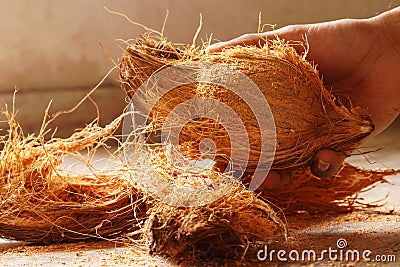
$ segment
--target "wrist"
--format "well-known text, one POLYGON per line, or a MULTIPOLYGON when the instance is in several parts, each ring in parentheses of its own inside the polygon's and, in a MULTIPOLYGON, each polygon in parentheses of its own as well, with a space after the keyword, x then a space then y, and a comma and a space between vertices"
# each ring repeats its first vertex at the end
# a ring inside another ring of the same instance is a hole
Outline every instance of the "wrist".
POLYGON ((371 24, 375 26, 380 31, 387 42, 386 42, 389 46, 388 48, 393 50, 400 58, 400 7, 397 7, 374 17, 369 20, 371 24))

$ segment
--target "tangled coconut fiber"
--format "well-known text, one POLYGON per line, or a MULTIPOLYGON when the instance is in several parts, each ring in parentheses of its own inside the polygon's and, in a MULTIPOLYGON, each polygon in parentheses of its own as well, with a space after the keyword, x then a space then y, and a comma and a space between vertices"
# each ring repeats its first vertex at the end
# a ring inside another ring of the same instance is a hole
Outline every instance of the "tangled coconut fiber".
MULTIPOLYGON (((136 186, 128 167, 120 163, 120 169, 100 170, 93 167, 89 157, 85 163, 93 169, 89 174, 71 173, 63 163, 67 157, 81 162, 83 155, 82 150, 91 155, 109 139, 114 138, 113 133, 121 121, 120 117, 103 128, 94 123, 76 131, 71 137, 65 139, 53 138, 45 141, 42 130, 38 136, 25 135, 12 114, 5 112, 9 125, 8 134, 0 138, 2 149, 0 155, 0 237, 9 239, 41 244, 59 242, 72 242, 97 238, 128 242, 135 241, 146 245, 150 253, 169 256, 175 259, 184 259, 202 257, 223 257, 227 256, 242 257, 248 247, 260 241, 282 240, 288 235, 283 213, 290 214, 300 211, 318 213, 351 211, 369 206, 359 202, 356 194, 378 182, 385 182, 385 175, 397 173, 386 171, 366 171, 346 164, 336 176, 326 179, 321 179, 314 176, 307 170, 300 170, 295 173, 290 183, 284 186, 281 190, 260 195, 248 190, 239 181, 230 192, 214 202, 202 206, 188 207, 176 207, 157 202, 136 186)), ((161 150, 154 157, 159 159, 157 167, 165 170, 174 168, 165 160, 161 150)), ((170 173, 174 176, 179 176, 183 170, 177 169, 170 173)), ((118 159, 118 151, 113 156, 118 159)), ((153 177, 142 177, 147 180, 153 177)))
MULTIPOLYGON (((8 133, 0 138, 2 149, 0 155, 0 237, 37 243, 66 242, 96 238, 141 242, 146 245, 151 253, 169 256, 175 259, 232 255, 241 257, 249 247, 259 241, 283 240, 288 233, 283 215, 303 211, 323 214, 327 211, 349 211, 369 206, 358 203, 357 194, 377 182, 385 182, 385 175, 396 172, 374 172, 364 170, 345 164, 336 176, 326 179, 317 178, 306 169, 299 169, 290 182, 279 191, 260 194, 247 190, 239 181, 230 192, 214 202, 194 207, 174 207, 156 201, 137 186, 129 167, 120 162, 119 169, 99 170, 91 166, 90 155, 85 163, 93 170, 88 174, 73 174, 62 164, 68 156, 82 161, 81 150, 91 155, 109 139, 117 138, 114 133, 122 119, 118 118, 103 128, 93 122, 66 139, 53 138, 45 141, 43 128, 38 135, 25 135, 12 114, 4 111, 9 125, 8 133)), ((183 61, 196 61, 207 60, 231 64, 250 76, 263 92, 271 107, 277 127, 277 153, 273 165, 275 169, 307 166, 313 153, 319 148, 329 148, 339 151, 351 149, 355 142, 372 132, 373 124, 358 107, 348 108, 336 102, 322 84, 315 69, 286 44, 272 43, 263 47, 232 48, 215 55, 204 55, 199 49, 191 47, 177 47, 162 38, 155 39, 145 36, 128 47, 120 62, 120 73, 124 87, 130 96, 155 71, 183 61)), ((257 159, 257 129, 254 118, 239 110, 246 107, 242 102, 223 88, 213 88, 202 85, 204 91, 198 93, 196 84, 189 84, 172 91, 155 106, 148 121, 153 127, 161 124, 171 106, 191 97, 213 97, 221 101, 236 103, 240 115, 252 140, 252 159, 257 159)), ((184 170, 177 169, 166 161, 163 149, 149 151, 154 154, 158 168, 169 174, 168 179, 181 175, 184 170)), ((206 137, 214 137, 216 124, 203 119, 201 129, 206 137)), ((199 136, 183 129, 183 142, 192 145, 199 136)), ((223 134, 221 139, 215 139, 224 157, 229 156, 229 151, 223 151, 226 144, 223 134)), ((193 132, 200 125, 194 121, 190 128, 193 132)), ((117 162, 120 150, 113 155, 117 162)), ((220 175, 218 171, 210 170, 213 175, 220 175)), ((143 179, 153 179, 149 176, 143 179)))

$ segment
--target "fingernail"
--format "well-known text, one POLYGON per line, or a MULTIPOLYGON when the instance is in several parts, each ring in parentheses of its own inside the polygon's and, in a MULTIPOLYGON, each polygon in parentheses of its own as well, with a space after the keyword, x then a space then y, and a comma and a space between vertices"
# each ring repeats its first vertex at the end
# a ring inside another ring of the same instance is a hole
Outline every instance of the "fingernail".
POLYGON ((212 44, 210 45, 205 48, 205 52, 208 53, 213 50, 216 46, 216 44, 212 44))
POLYGON ((319 159, 317 164, 318 168, 319 171, 323 173, 327 171, 328 171, 328 170, 331 165, 332 164, 322 161, 324 160, 319 159))

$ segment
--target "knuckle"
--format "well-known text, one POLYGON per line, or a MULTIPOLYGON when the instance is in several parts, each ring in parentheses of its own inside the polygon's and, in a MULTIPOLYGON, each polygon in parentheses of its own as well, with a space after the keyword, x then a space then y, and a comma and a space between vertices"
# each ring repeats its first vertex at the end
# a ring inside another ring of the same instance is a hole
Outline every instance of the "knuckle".
POLYGON ((239 39, 244 41, 247 40, 251 40, 255 38, 255 34, 253 33, 247 33, 242 35, 237 39, 239 39))

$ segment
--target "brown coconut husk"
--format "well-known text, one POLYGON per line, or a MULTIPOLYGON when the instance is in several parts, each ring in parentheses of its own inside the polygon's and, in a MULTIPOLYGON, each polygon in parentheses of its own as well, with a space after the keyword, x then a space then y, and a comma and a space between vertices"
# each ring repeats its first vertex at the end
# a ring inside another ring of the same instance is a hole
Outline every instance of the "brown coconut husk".
MULTIPOLYGON (((345 165, 336 177, 324 180, 314 177, 308 170, 302 169, 296 172, 291 182, 279 191, 260 195, 247 190, 241 183, 237 182, 227 194, 213 202, 198 207, 173 207, 156 201, 133 182, 129 166, 121 164, 121 170, 94 170, 89 174, 72 174, 61 165, 66 155, 81 159, 79 151, 85 150, 91 155, 110 138, 120 122, 120 117, 104 128, 94 123, 79 130, 69 138, 63 139, 53 138, 47 141, 43 139, 44 128, 38 136, 25 135, 12 114, 5 112, 9 123, 8 134, 0 138, 4 147, 0 154, 0 237, 37 243, 68 242, 93 238, 121 239, 146 243, 152 254, 168 255, 173 258, 215 256, 242 256, 253 243, 260 241, 283 240, 287 233, 283 212, 292 213, 303 211, 322 213, 328 211, 349 211, 369 206, 359 204, 355 196, 364 189, 378 182, 385 182, 384 175, 393 173, 367 171, 345 165)), ((273 43, 261 48, 250 47, 230 49, 216 55, 204 55, 194 47, 179 49, 162 38, 155 40, 146 36, 130 46, 121 61, 120 69, 124 86, 130 94, 157 69, 184 61, 207 60, 232 64, 248 75, 244 62, 261 63, 256 67, 262 69, 278 68, 273 72, 297 74, 288 84, 297 90, 299 100, 284 86, 270 95, 263 90, 277 121, 278 148, 273 168, 289 168, 307 165, 312 154, 322 147, 342 151, 352 148, 354 142, 367 135, 374 127, 359 108, 348 108, 338 104, 323 87, 315 69, 294 52, 287 44, 273 43), (285 105, 292 106, 279 98, 287 94, 291 97, 291 102, 300 107, 291 113, 297 121, 286 120, 285 105), (308 88, 302 96, 301 86, 308 88), (309 103, 316 104, 310 111, 309 103), (318 127, 321 133, 314 131, 318 127)), ((186 91, 172 91, 170 97, 163 99, 156 107, 160 113, 168 111, 170 107, 186 99, 200 96, 196 85, 186 85, 186 91)), ((161 174, 172 181, 183 173, 182 169, 172 169, 161 150, 151 150, 161 174)), ((212 96, 219 100, 229 99, 237 102, 239 108, 243 108, 242 103, 220 87, 202 91, 202 95, 212 96)), ((257 130, 252 117, 241 114, 250 136, 254 136, 252 153, 257 154, 257 130)), ((164 116, 156 117, 154 111, 149 121, 152 126, 162 123, 164 116)), ((263 73, 255 71, 252 77, 256 83, 265 78, 263 73)), ((213 132, 218 126, 214 123, 205 136, 214 137, 213 132)), ((183 135, 183 143, 195 142, 187 133, 183 135)), ((205 175, 189 173, 187 177, 202 179, 205 175)), ((209 170, 209 175, 223 175, 215 170, 209 170)), ((288 81, 282 80, 273 83, 287 85, 288 81)), ((210 127, 209 121, 205 120, 200 124, 210 127)), ((198 124, 194 123, 191 129, 197 129, 198 124)), ((189 150, 189 156, 196 153, 189 150)), ((150 175, 144 179, 154 179, 150 175)))
POLYGON ((69 156, 79 160, 82 156, 79 152, 86 149, 92 153, 108 139, 117 128, 122 118, 118 118, 104 128, 100 127, 94 123, 76 132, 70 137, 66 139, 53 138, 48 141, 44 141, 43 131, 37 136, 32 135, 24 136, 21 128, 14 119, 14 115, 5 111, 9 126, 8 135, 1 138, 1 142, 4 147, 0 154, 0 237, 21 241, 47 243, 52 242, 84 240, 95 237, 108 238, 117 236, 122 232, 132 231, 138 228, 138 220, 142 220, 147 208, 142 199, 143 195, 132 187, 121 171, 99 171, 87 174, 74 174, 60 167, 65 157, 69 156))
POLYGON ((334 176, 327 178, 320 178, 313 175, 310 170, 302 170, 295 173, 288 184, 284 185, 279 191, 262 192, 261 196, 274 204, 283 210, 286 215, 295 214, 300 212, 315 213, 326 213, 349 212, 366 208, 376 207, 383 204, 373 204, 364 202, 359 196, 360 193, 373 189, 376 184, 381 183, 388 183, 385 177, 399 174, 400 170, 389 169, 381 170, 369 170, 359 167, 354 166, 345 162, 340 170, 334 176))
MULTIPOLYGON (((325 148, 340 152, 352 150, 357 142, 371 133, 375 129, 372 121, 361 108, 352 106, 346 107, 325 88, 316 69, 288 43, 268 40, 264 46, 229 47, 218 53, 206 54, 203 49, 192 46, 185 46, 169 42, 163 37, 155 36, 150 33, 145 34, 129 45, 121 58, 119 67, 122 86, 131 98, 137 90, 150 77, 161 70, 171 66, 178 66, 183 63, 197 62, 220 63, 233 67, 249 77, 261 90, 272 111, 276 127, 276 149, 272 169, 293 169, 308 166, 315 151, 325 148)), ((241 98, 228 89, 214 85, 189 83, 168 91, 152 108, 149 120, 149 130, 161 129, 166 117, 177 106, 187 100, 195 98, 212 98, 224 103, 234 110, 245 126, 250 145, 249 161, 246 167, 250 172, 256 168, 259 161, 261 143, 260 126, 249 108, 241 98)), ((180 132, 180 141, 191 145, 189 156, 199 157, 198 146, 202 139, 210 137, 216 144, 218 153, 217 162, 226 163, 231 154, 231 142, 224 128, 213 120, 204 118, 190 121, 180 132)), ((156 96, 157 86, 147 87, 145 94, 156 96)), ((226 74, 215 71, 212 75, 225 77, 226 74)), ((260 105, 266 102, 260 99, 260 105)))
POLYGON ((229 194, 207 205, 189 208, 185 207, 174 207, 162 204, 157 204, 148 211, 150 215, 144 227, 144 236, 148 243, 150 254, 166 255, 175 259, 191 257, 194 253, 197 258, 208 257, 218 257, 241 256, 249 244, 255 241, 266 242, 270 240, 281 241, 286 237, 286 227, 276 211, 266 202, 256 197, 256 195, 238 184, 229 194))
MULTIPOLYGON (((308 171, 301 170, 296 173, 290 183, 277 192, 260 195, 246 189, 241 183, 237 182, 227 194, 213 202, 198 207, 175 207, 156 202, 131 181, 128 165, 117 171, 94 170, 91 174, 72 174, 60 164, 67 155, 81 158, 80 150, 85 149, 91 153, 104 144, 105 140, 111 138, 121 119, 117 119, 104 128, 92 123, 66 139, 51 139, 45 142, 42 136, 24 135, 13 115, 6 112, 10 128, 7 135, 0 138, 4 147, 0 154, 0 176, 1 180, 0 201, 0 237, 34 243, 74 242, 96 238, 142 243, 147 244, 150 253, 167 256, 178 259, 213 257, 242 257, 249 247, 259 242, 276 241, 283 240, 288 233, 283 213, 310 212, 319 213, 348 211, 368 207, 357 202, 356 194, 377 182, 385 182, 384 175, 396 173, 361 170, 346 164, 336 177, 325 179, 316 178, 308 171)), ((180 169, 171 170, 172 166, 165 159, 162 149, 151 150, 158 165, 170 179, 185 173, 180 169)), ((209 170, 214 175, 222 175, 213 170, 209 170)), ((202 178, 204 173, 196 177, 202 178)))
MULTIPOLYGON (((249 211, 252 216, 240 217, 240 226, 235 225, 238 213, 233 212, 229 202, 242 201, 235 189, 218 202, 230 206, 221 215, 222 220, 213 220, 221 207, 206 206, 187 208, 173 208, 160 204, 150 209, 150 219, 146 221, 145 236, 149 242, 149 249, 151 253, 181 258, 195 251, 201 255, 215 256, 233 246, 244 252, 250 241, 276 239, 276 227, 282 227, 282 218, 271 216, 282 211, 286 213, 308 212, 317 213, 352 211, 369 205, 357 202, 357 193, 378 182, 385 182, 384 176, 392 172, 373 172, 364 170, 345 164, 339 173, 334 177, 323 180, 312 175, 310 171, 302 168, 309 165, 312 157, 316 151, 325 148, 340 152, 351 150, 357 142, 371 133, 374 129, 371 119, 359 107, 345 106, 324 87, 317 70, 289 44, 281 41, 267 41, 263 47, 229 47, 218 53, 209 55, 199 48, 171 43, 162 37, 145 34, 128 46, 119 64, 122 86, 130 97, 153 75, 166 68, 190 62, 204 62, 221 63, 231 66, 245 74, 260 88, 271 108, 275 121, 277 134, 276 149, 272 169, 301 169, 296 172, 290 183, 277 192, 264 193, 257 197, 264 200, 264 204, 275 208, 263 210, 265 218, 270 221, 264 229, 259 217, 253 221, 253 215, 259 213, 250 206, 249 211), (230 198, 232 193, 236 198, 230 198)), ((209 84, 189 83, 168 91, 152 108, 148 119, 150 132, 162 128, 165 119, 172 110, 184 101, 195 98, 212 98, 222 102, 234 109, 244 123, 251 145, 250 160, 246 168, 251 172, 257 165, 260 153, 260 131, 254 116, 241 98, 225 88, 209 84)), ((198 149, 200 141, 205 138, 210 138, 216 143, 218 153, 215 161, 225 163, 230 154, 230 142, 228 134, 218 122, 203 118, 189 121, 180 133, 180 145, 178 149, 187 157, 198 158, 201 154, 198 149)), ((170 170, 162 156, 158 156, 163 169, 168 169, 167 173, 179 176, 179 170, 170 170)), ((157 86, 147 88, 146 94, 151 97, 157 97, 157 86)), ((216 76, 225 74, 215 72, 216 76)), ((245 194, 247 200, 252 199, 245 194)))
MULTIPOLYGON (((237 183, 226 195, 211 203, 196 207, 174 207, 160 203, 149 209, 149 217, 146 221, 143 231, 143 237, 151 254, 168 256, 176 260, 230 257, 241 259, 249 248, 254 248, 259 242, 284 241, 288 234, 285 216, 301 213, 321 214, 321 216, 332 215, 380 206, 377 204, 364 203, 357 195, 362 192, 371 189, 374 184, 387 182, 384 176, 399 174, 400 170, 367 170, 345 163, 341 169, 335 176, 328 178, 319 178, 315 176, 308 170, 300 170, 295 173, 290 182, 277 191, 263 192, 257 194, 246 189, 241 183, 237 183)), ((181 170, 175 167, 167 161, 162 149, 153 150, 155 165, 175 178, 185 173, 181 170)))

